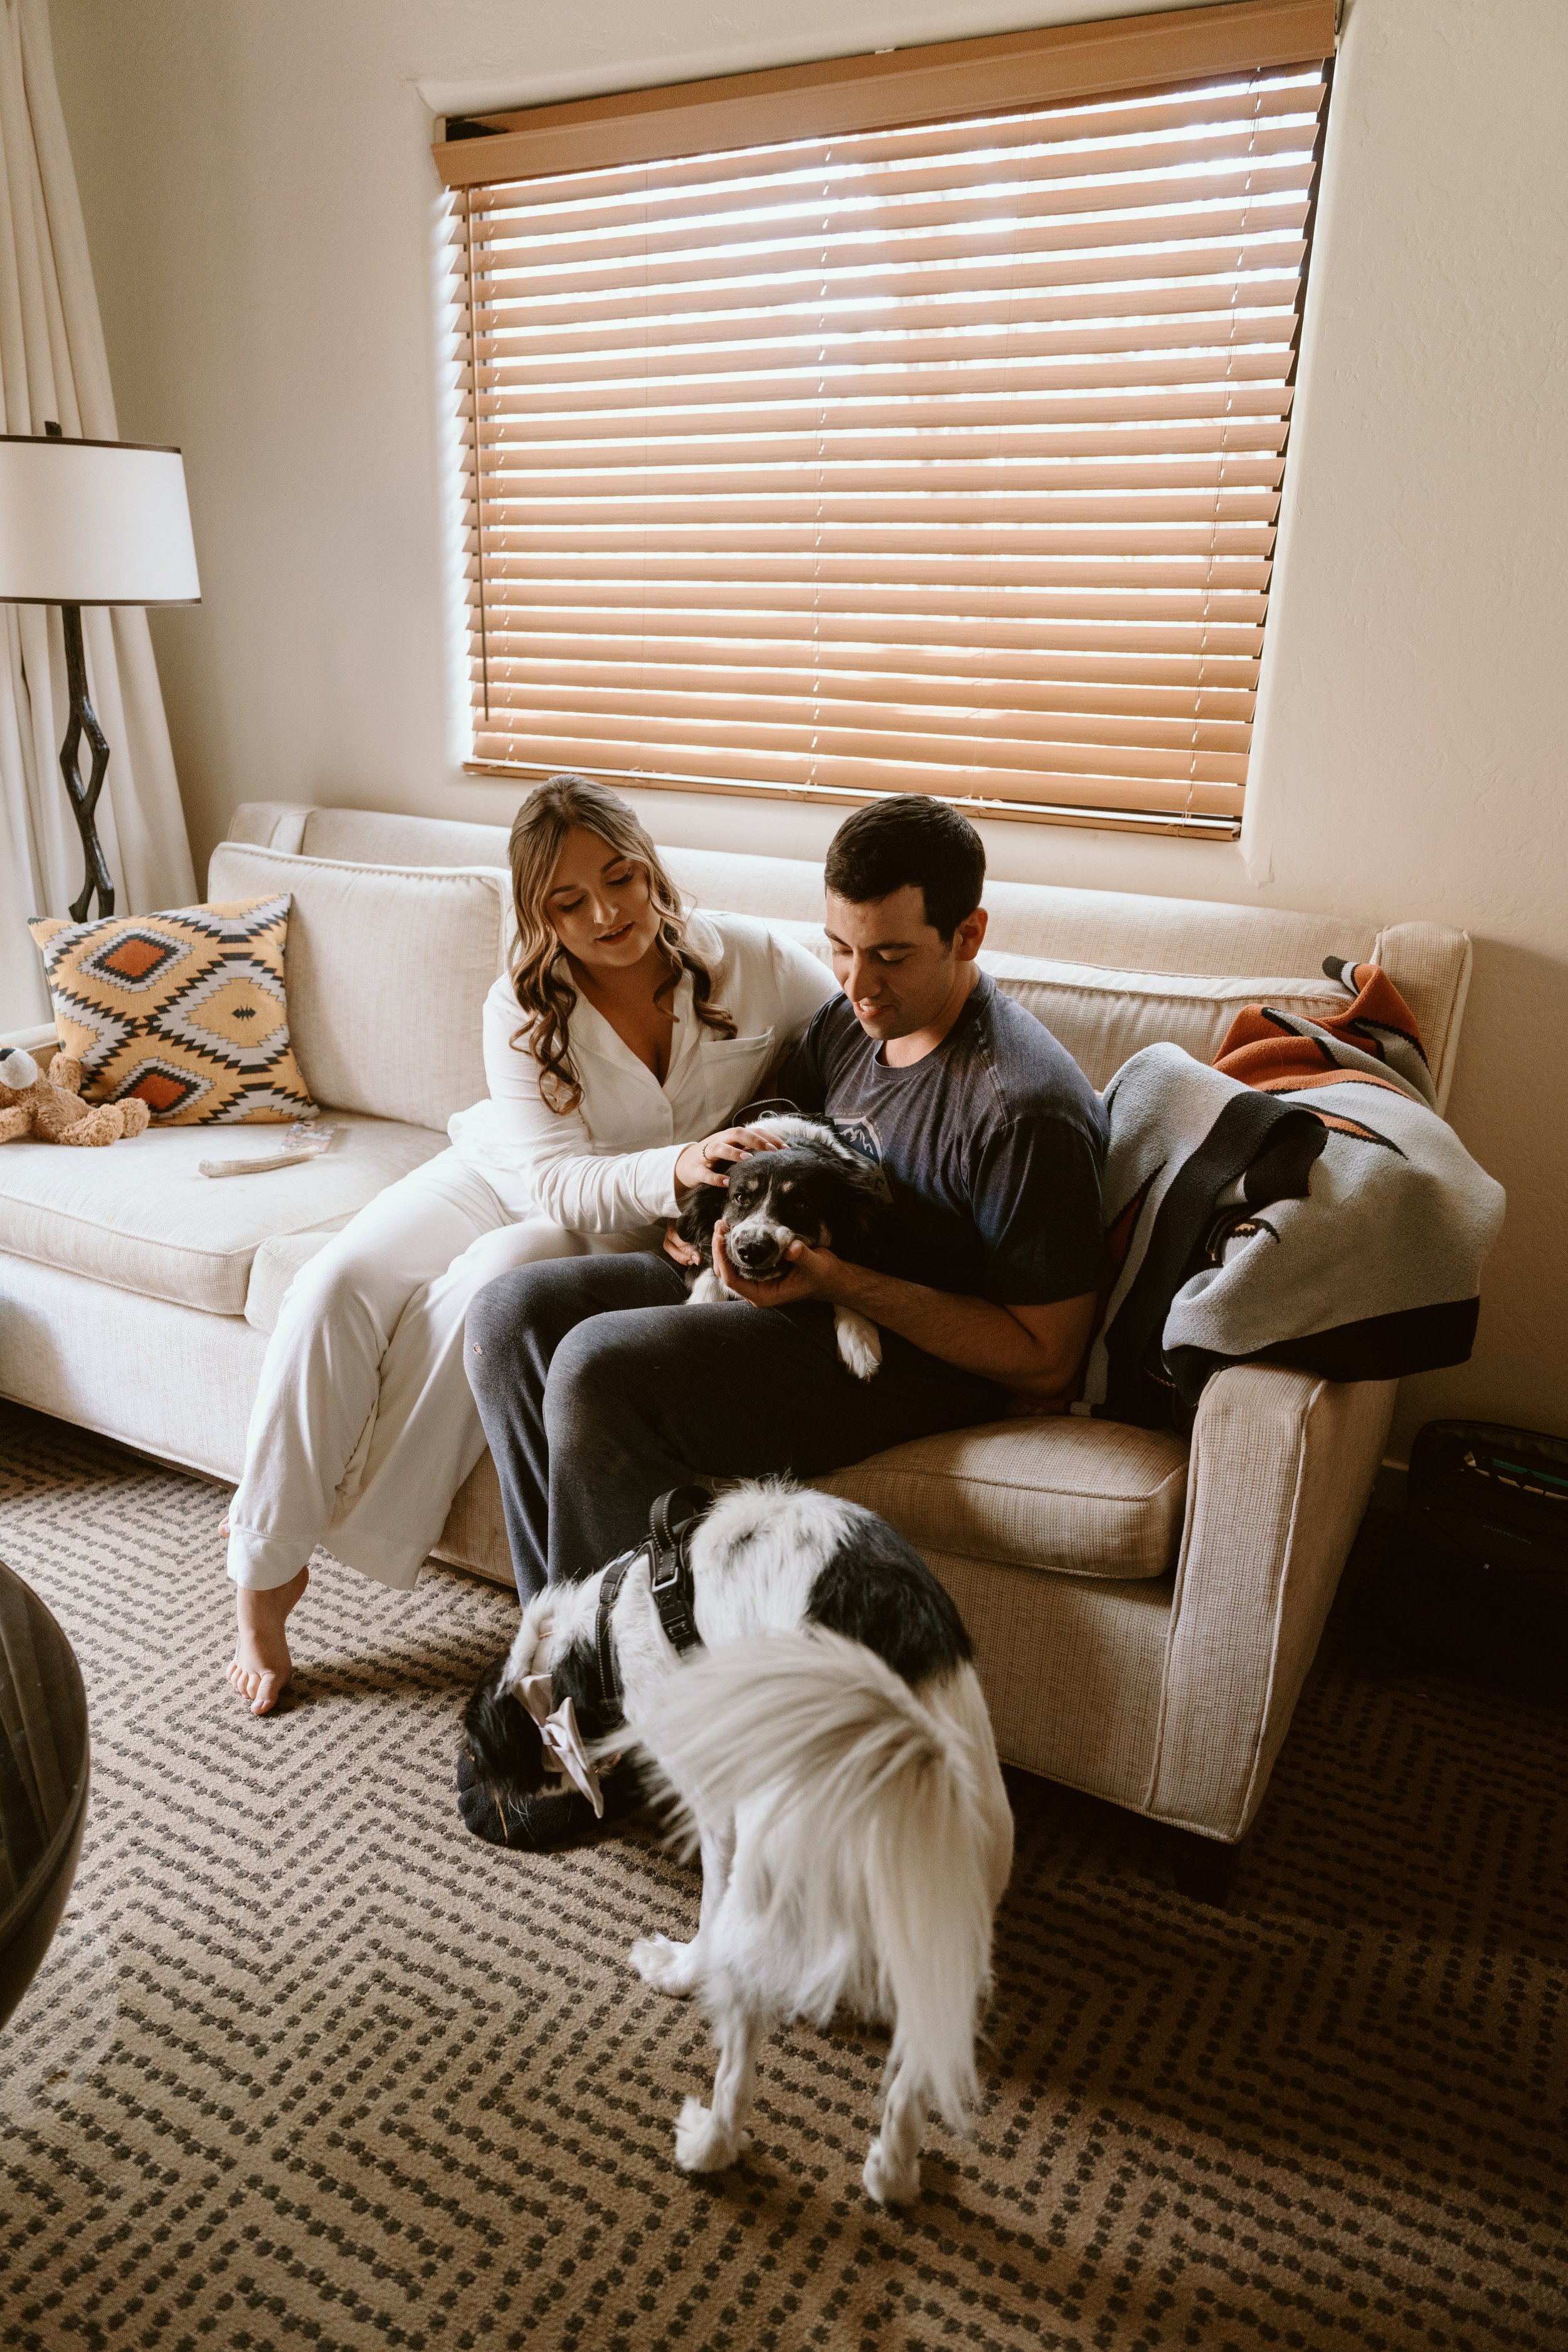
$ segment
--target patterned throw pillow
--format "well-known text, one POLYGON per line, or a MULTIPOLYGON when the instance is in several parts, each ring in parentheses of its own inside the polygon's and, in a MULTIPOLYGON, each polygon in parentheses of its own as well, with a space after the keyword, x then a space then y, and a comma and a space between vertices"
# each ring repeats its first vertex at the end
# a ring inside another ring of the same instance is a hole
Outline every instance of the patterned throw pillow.
POLYGON ((61 1048, 84 1065, 83 1098, 94 1102, 144 1100, 156 1125, 283 1122, 316 1112, 290 1045, 284 982, 284 953, 290 898, 285 895, 74 924, 62 919, 36 919, 28 926, 43 954, 61 1048))

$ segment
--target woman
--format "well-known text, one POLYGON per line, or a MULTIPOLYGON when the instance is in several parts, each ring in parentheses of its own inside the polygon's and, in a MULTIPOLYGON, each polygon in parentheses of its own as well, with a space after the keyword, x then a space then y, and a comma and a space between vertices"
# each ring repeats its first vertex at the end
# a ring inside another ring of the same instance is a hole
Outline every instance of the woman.
POLYGON ((383 1192, 295 1276, 269 1343, 248 1431, 245 1470, 227 1518, 229 1575, 237 1587, 237 1647, 226 1678, 258 1715, 270 1711, 291 1675, 285 1621, 308 1582, 307 1561, 316 1544, 393 1589, 410 1589, 484 1443, 460 1355, 465 1311, 474 1294, 503 1271, 541 1258, 658 1246, 664 1223, 696 1185, 724 1182, 727 1164, 762 1140, 726 1124, 837 986, 823 963, 751 918, 687 914, 649 837, 629 805, 602 785, 564 774, 538 786, 519 811, 509 845, 518 937, 511 965, 485 1003, 484 1049, 489 1099, 449 1121, 452 1148, 383 1192))

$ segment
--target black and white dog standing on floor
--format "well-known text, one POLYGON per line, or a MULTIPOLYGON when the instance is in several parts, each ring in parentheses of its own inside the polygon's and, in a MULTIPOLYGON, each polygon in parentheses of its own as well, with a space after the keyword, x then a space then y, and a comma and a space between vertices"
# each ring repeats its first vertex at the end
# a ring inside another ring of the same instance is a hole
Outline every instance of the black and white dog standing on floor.
MULTIPOLYGON (((880 1171, 841 1139, 826 1121, 797 1113, 772 1113, 744 1120, 748 1128, 782 1138, 780 1148, 754 1152, 731 1165, 727 1188, 703 1185, 679 1219, 677 1233, 701 1254, 689 1290, 691 1303, 710 1304, 737 1297, 724 1286, 713 1265, 713 1232, 722 1223, 726 1250, 739 1273, 761 1283, 785 1274, 793 1242, 832 1250, 850 1263, 868 1263, 886 1196, 880 1171)), ((877 1326, 855 1309, 835 1307, 837 1351, 846 1367, 862 1381, 874 1378, 881 1363, 881 1343, 877 1326)))
MULTIPOLYGON (((654 1540, 580 1584, 553 1586, 529 1602, 510 1653, 470 1700, 465 1728, 479 1780, 502 1801, 537 1791, 552 1755, 596 1799, 595 1764, 634 1748, 672 1789, 704 1874, 698 1934, 685 1945, 655 1933, 632 1946, 631 1962, 648 1984, 676 1996, 698 1993, 712 2020, 720 2051, 710 2107, 689 2099, 676 2127, 676 2162, 690 2173, 725 2168, 744 2147, 759 2042, 778 2021, 801 2015, 824 2023, 842 2001, 893 2029, 881 2123, 862 2172, 866 2189, 880 2203, 913 2199, 928 2107, 962 2130, 976 2089, 973 2039, 989 1978, 993 1917, 1012 1866, 1012 1821, 968 1638, 952 1601, 910 1548, 876 1515, 847 1502, 776 1484, 748 1484, 727 1493, 676 1536, 669 1496, 656 1508, 654 1540)), ((707 1497, 681 1489, 693 1515, 707 1497)))

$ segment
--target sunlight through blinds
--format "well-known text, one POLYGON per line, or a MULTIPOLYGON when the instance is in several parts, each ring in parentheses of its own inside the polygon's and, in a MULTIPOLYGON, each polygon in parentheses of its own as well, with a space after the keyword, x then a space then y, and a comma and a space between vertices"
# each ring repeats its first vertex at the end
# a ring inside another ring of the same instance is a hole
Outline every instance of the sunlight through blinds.
POLYGON ((486 181, 479 126, 446 145, 468 177, 451 194, 475 768, 527 776, 569 766, 611 781, 851 801, 913 789, 979 813, 1225 837, 1239 827, 1279 504, 1329 79, 1323 57, 1206 80, 732 147, 486 181))

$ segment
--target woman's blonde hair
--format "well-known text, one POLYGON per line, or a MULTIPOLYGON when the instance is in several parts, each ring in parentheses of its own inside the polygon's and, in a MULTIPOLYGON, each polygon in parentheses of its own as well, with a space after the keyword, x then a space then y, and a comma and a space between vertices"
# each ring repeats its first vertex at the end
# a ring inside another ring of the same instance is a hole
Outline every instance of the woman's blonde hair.
POLYGON ((518 940, 509 973, 524 1023, 513 1042, 526 1041, 539 1066, 541 1097, 550 1109, 565 1115, 577 1108, 583 1092, 570 1056, 569 1018, 577 998, 565 954, 544 905, 563 846, 573 829, 583 827, 644 869, 658 922, 658 943, 668 969, 656 994, 662 999, 676 988, 683 971, 692 975, 694 1012, 704 1025, 725 1038, 737 1034, 735 1023, 722 1007, 710 1002, 713 981, 706 964, 688 943, 686 911, 654 844, 631 806, 607 787, 574 773, 558 773, 534 788, 518 811, 509 843, 518 940))

